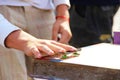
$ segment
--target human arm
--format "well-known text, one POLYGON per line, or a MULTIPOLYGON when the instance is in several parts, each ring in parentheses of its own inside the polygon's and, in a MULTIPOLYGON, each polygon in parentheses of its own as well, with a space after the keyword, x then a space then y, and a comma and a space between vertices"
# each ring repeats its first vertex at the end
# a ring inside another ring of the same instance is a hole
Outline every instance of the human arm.
POLYGON ((34 56, 36 58, 40 58, 44 55, 52 55, 59 52, 73 51, 76 50, 74 47, 68 45, 62 44, 52 40, 48 40, 38 39, 31 35, 18 28, 10 23, 3 17, 2 16, 2 21, 0 21, 0 40, 1 44, 0 42, 1 46, 3 43, 3 46, 9 48, 13 48, 23 51, 26 55, 30 56, 34 56), (3 33, 7 33, 8 34, 3 34, 3 33), (43 55, 40 53, 44 53, 43 55), (6 21, 7 23, 7 24, 5 23, 6 21), (3 24, 4 23, 6 24, 3 24))
POLYGON ((35 58, 40 58, 44 55, 52 55, 56 53, 70 51, 75 51, 76 49, 74 47, 67 45, 59 43, 55 41, 51 40, 38 39, 25 32, 21 30, 17 30, 13 32, 6 38, 6 42, 5 42, 7 47, 14 48, 22 51, 25 52, 26 55, 31 56, 35 56, 35 58))
POLYGON ((53 37, 52 35, 53 40, 57 41, 58 39, 58 34, 61 34, 61 38, 60 38, 59 42, 64 43, 68 43, 72 36, 71 29, 70 31, 69 18, 69 11, 68 10, 70 6, 69 1, 70 0, 63 0, 59 1, 61 0, 57 1, 59 0, 54 0, 54 2, 56 5, 55 4, 56 8, 56 20, 53 27, 53 37))

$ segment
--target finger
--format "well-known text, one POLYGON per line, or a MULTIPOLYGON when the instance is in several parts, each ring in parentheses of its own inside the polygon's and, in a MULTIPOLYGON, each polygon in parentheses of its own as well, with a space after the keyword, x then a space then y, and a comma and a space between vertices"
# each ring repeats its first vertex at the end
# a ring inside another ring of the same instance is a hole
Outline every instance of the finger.
POLYGON ((33 54, 35 58, 41 58, 42 56, 40 52, 37 48, 35 48, 35 47, 31 49, 33 54))
POLYGON ((58 37, 58 27, 55 25, 54 25, 52 33, 52 40, 53 40, 57 41, 58 37))
POLYGON ((70 39, 69 35, 65 34, 63 35, 61 35, 61 37, 59 41, 60 43, 64 43, 64 44, 68 43, 70 39))
POLYGON ((63 48, 57 45, 49 43, 49 44, 46 45, 51 48, 55 53, 65 52, 67 51, 63 48))
POLYGON ((53 41, 51 43, 57 46, 59 46, 63 48, 67 51, 76 51, 77 49, 75 47, 68 45, 57 42, 53 41))
POLYGON ((45 56, 46 54, 49 55, 53 55, 54 53, 55 52, 51 50, 48 46, 44 45, 40 46, 38 46, 39 50, 44 54, 41 56, 45 56))

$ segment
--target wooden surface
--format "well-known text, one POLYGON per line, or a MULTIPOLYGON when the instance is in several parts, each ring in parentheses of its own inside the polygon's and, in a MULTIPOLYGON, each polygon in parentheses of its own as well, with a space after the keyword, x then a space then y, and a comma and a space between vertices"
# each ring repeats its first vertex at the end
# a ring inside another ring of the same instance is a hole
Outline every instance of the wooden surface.
POLYGON ((120 69, 120 62, 119 64, 120 58, 120 45, 114 45, 106 43, 103 43, 94 45, 91 46, 83 47, 81 51, 80 52, 79 51, 80 55, 79 57, 68 59, 60 62, 62 62, 76 64, 80 64, 93 66, 107 68, 116 69, 120 69))
POLYGON ((81 51, 79 51, 80 55, 79 57, 69 59, 60 61, 61 62, 55 62, 43 60, 35 60, 34 62, 34 66, 31 74, 40 76, 38 75, 50 76, 62 78, 64 80, 120 80, 120 62, 119 64, 120 58, 120 46, 116 45, 109 44, 105 43, 101 43, 101 44, 92 45, 92 46, 83 47, 81 51))

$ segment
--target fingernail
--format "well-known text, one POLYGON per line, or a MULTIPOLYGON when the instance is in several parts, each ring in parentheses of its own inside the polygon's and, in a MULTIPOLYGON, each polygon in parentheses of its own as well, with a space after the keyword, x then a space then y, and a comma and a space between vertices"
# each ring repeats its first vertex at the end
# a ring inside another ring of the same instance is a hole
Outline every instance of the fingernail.
POLYGON ((41 53, 37 54, 36 58, 37 56, 37 58, 41 58, 41 54, 39 54, 41 53))
POLYGON ((77 49, 73 47, 69 50, 73 51, 77 51, 77 49))
POLYGON ((60 49, 59 52, 65 52, 67 50, 63 49, 60 49))
POLYGON ((53 51, 49 51, 48 53, 49 55, 53 55, 55 53, 53 51))

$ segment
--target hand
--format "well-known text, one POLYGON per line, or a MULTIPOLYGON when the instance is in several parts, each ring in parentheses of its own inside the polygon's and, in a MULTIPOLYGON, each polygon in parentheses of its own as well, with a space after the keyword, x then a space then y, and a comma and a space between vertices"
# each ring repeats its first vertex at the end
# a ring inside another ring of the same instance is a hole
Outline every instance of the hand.
POLYGON ((51 40, 38 39, 25 32, 21 30, 17 30, 17 31, 12 32, 6 39, 5 43, 7 47, 12 48, 14 48, 22 51, 25 52, 26 55, 30 56, 34 56, 36 58, 40 58, 45 55, 54 55, 56 53, 61 52, 72 51, 76 51, 76 48, 75 48, 71 46, 67 45, 51 40))
POLYGON ((68 43, 72 36, 71 29, 70 31, 69 21, 61 18, 58 18, 54 24, 53 29, 52 33, 53 31, 52 36, 53 34, 52 38, 53 40, 58 41, 58 34, 62 35, 61 36, 61 38, 59 40, 60 43, 68 43))
POLYGON ((68 5, 64 4, 60 4, 62 5, 58 5, 56 8, 56 14, 57 18, 56 16, 56 22, 54 23, 52 37, 53 40, 58 41, 58 34, 62 35, 61 36, 61 39, 60 37, 59 42, 64 43, 68 43, 72 36, 69 24, 69 13, 68 9, 69 9, 68 5), (57 16, 62 16, 65 18, 59 17, 57 16))
POLYGON ((24 48, 24 52, 27 53, 28 56, 30 56, 34 55, 36 59, 37 58, 41 58, 43 56, 50 55, 54 55, 55 53, 59 53, 69 51, 75 51, 76 49, 74 47, 60 43, 57 42, 52 40, 45 40, 37 39, 31 42, 30 40, 29 42, 24 48))

